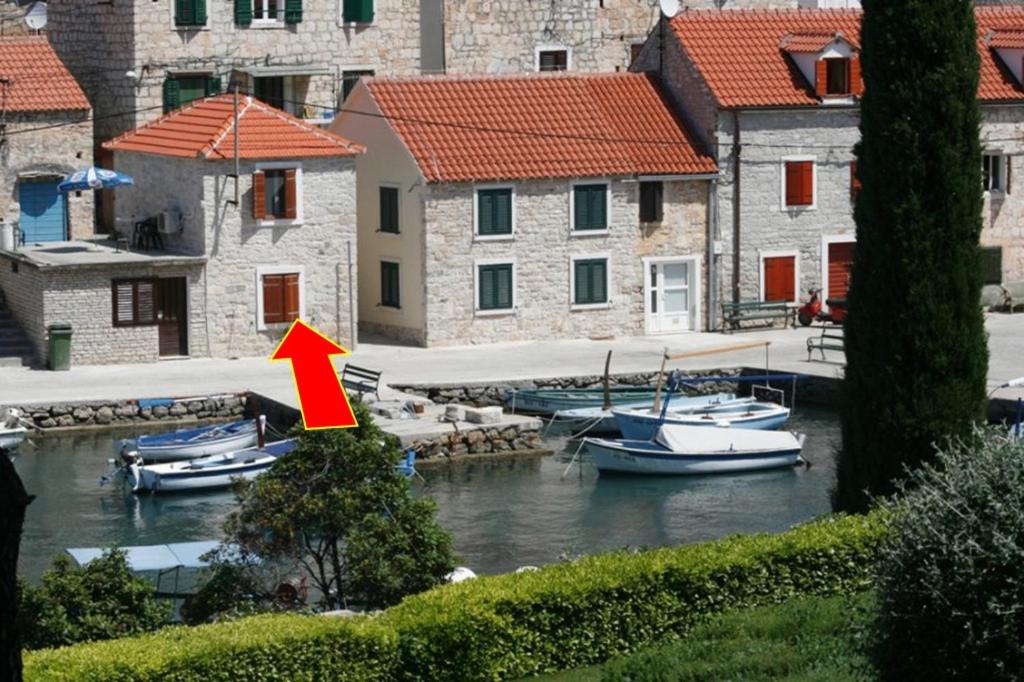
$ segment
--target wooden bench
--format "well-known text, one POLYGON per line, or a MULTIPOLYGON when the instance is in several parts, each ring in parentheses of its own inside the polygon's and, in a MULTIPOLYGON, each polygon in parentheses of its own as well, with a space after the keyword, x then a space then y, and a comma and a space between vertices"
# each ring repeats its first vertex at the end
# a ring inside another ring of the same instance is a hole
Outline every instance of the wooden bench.
POLYGON ((795 308, 785 301, 749 301, 751 302, 727 303, 722 303, 722 312, 723 322, 728 331, 739 329, 742 322, 750 320, 766 320, 783 319, 787 326, 795 323, 795 308))
POLYGON ((822 361, 826 361, 825 350, 845 351, 845 342, 844 331, 842 327, 835 326, 823 325, 822 330, 820 335, 807 338, 806 342, 808 354, 808 362, 811 361, 813 351, 817 349, 821 352, 821 356, 822 361))
POLYGON ((369 369, 351 364, 346 364, 343 368, 341 375, 341 382, 344 388, 358 392, 361 401, 363 393, 373 393, 380 401, 379 388, 380 378, 383 372, 369 369))
POLYGON ((1024 307, 1024 282, 1009 282, 1001 285, 1004 301, 1003 303, 1009 313, 1014 313, 1016 307, 1024 307))

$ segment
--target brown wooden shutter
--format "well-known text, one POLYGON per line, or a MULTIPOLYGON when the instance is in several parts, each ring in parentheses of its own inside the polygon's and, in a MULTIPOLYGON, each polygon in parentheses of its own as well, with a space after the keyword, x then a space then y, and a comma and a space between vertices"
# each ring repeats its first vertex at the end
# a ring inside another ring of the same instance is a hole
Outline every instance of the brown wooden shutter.
POLYGON ((795 301, 795 258, 791 256, 764 258, 764 270, 765 282, 764 301, 795 301))
POLYGON ((113 326, 126 326, 134 323, 134 308, 133 283, 129 281, 112 281, 113 301, 113 326))
POLYGON ((283 309, 284 321, 289 322, 299 319, 299 274, 288 274, 283 276, 284 310, 283 309))
POLYGON ((813 204, 813 198, 814 186, 813 188, 814 167, 813 162, 799 162, 801 177, 801 187, 802 193, 800 205, 808 206, 813 204))
POLYGON ((288 168, 285 172, 285 219, 297 219, 297 170, 288 168))
POLYGON ((862 96, 864 89, 861 72, 860 59, 860 55, 855 53, 851 57, 849 63, 849 85, 851 93, 856 96, 862 96))
POLYGON ((285 321, 284 275, 263 275, 263 298, 264 324, 270 324, 280 323, 285 321))
POLYGON ((818 59, 815 64, 815 90, 818 97, 825 97, 827 93, 827 61, 823 59, 818 59))
POLYGON ((853 160, 850 164, 850 195, 851 201, 855 202, 861 189, 861 182, 857 173, 857 161, 853 160))
POLYGON ((157 319, 156 308, 156 280, 139 280, 136 284, 136 323, 141 325, 152 324, 156 323, 157 319))
POLYGON ((254 219, 261 220, 266 218, 265 176, 264 171, 255 171, 252 176, 253 184, 253 215, 254 219))

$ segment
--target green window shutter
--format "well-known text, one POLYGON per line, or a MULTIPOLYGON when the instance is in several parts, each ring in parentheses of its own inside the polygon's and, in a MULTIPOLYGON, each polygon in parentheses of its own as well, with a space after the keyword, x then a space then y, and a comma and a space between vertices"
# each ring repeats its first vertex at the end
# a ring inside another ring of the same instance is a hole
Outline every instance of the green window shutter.
POLYGON ((513 264, 499 264, 479 266, 479 301, 478 305, 480 310, 505 310, 513 308, 512 273, 513 264))
POLYGON ((574 220, 575 230, 602 230, 607 229, 607 185, 577 185, 574 189, 574 208, 575 216, 574 220))
POLYGON ((344 0, 343 11, 343 18, 345 22, 354 23, 372 23, 374 15, 374 0, 344 0))
POLYGON ((220 76, 210 76, 206 80, 205 96, 211 96, 220 94, 222 90, 222 82, 220 76))
POLYGON ((512 189, 500 189, 478 190, 478 235, 495 235, 512 234, 512 189))
POLYGON ((400 291, 399 264, 391 262, 381 261, 381 305, 387 307, 400 308, 400 291))
POLYGON ((603 259, 575 260, 574 269, 574 283, 575 289, 574 304, 596 304, 607 303, 607 261, 603 259))
POLYGON ((163 108, 165 114, 180 107, 180 85, 178 81, 173 79, 166 79, 163 85, 163 108))
POLYGON ((494 198, 492 194, 486 191, 478 191, 478 233, 482 235, 494 234, 493 215, 494 211, 493 207, 494 203, 494 198))
POLYGON ((399 218, 399 193, 397 188, 391 187, 379 187, 380 205, 380 232, 396 234, 400 233, 399 218))
POLYGON ((303 17, 303 9, 302 0, 285 0, 285 22, 288 24, 297 24, 301 22, 303 17))
POLYGON ((179 26, 202 26, 206 24, 207 18, 207 13, 206 0, 175 0, 175 23, 179 26))
POLYGON ((194 25, 203 26, 207 23, 207 13, 206 0, 192 0, 193 7, 194 25))
POLYGON ((253 4, 254 0, 234 0, 234 19, 236 24, 242 26, 247 26, 251 24, 253 19, 253 4))
POLYGON ((1002 247, 982 247, 982 263, 983 285, 1001 285, 1003 280, 1002 273, 1002 247))

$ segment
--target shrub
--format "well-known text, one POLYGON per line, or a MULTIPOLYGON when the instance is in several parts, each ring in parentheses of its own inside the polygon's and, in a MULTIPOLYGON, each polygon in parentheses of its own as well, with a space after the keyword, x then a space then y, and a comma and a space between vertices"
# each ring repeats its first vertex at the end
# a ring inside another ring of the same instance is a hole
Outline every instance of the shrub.
POLYGON ((879 565, 879 639, 877 651, 879 665, 888 679, 1017 680, 1024 674, 1024 572, 1024 443, 995 430, 977 432, 971 444, 955 443, 939 453, 937 467, 927 466, 911 476, 912 491, 890 506, 897 513, 892 523, 893 533, 881 550, 879 565))
POLYGON ((249 615, 271 610, 270 600, 259 581, 243 566, 227 563, 214 563, 206 573, 202 582, 195 593, 186 598, 180 609, 180 617, 186 624, 195 625, 221 619, 249 615))
POLYGON ((82 567, 73 566, 67 556, 55 556, 52 569, 43 574, 39 587, 21 583, 19 591, 18 624, 22 645, 28 649, 61 646, 81 642, 123 637, 157 629, 169 623, 170 605, 157 600, 152 583, 133 574, 122 551, 115 549, 82 567))
POLYGON ((623 552, 589 557, 527 573, 482 578, 412 596, 373 619, 359 619, 341 624, 323 617, 261 616, 135 639, 32 654, 26 660, 28 679, 89 679, 150 680, 173 673, 180 680, 250 677, 257 668, 259 679, 291 679, 308 664, 320 679, 496 680, 577 667, 628 653, 666 637, 683 634, 712 615, 732 608, 780 602, 799 595, 861 592, 869 583, 876 550, 886 530, 881 515, 862 517, 832 517, 777 535, 735 536, 711 543, 635 553, 623 552))

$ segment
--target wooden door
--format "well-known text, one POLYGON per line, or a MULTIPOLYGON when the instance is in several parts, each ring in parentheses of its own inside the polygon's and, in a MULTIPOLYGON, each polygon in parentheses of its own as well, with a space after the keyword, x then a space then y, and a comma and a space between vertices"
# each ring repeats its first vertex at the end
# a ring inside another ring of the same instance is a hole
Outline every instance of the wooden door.
POLYGON ((187 287, 185 278, 163 278, 158 280, 158 305, 159 353, 160 357, 175 356, 183 356, 188 354, 187 335, 187 287))
POLYGON ((796 300, 795 266, 795 256, 781 256, 779 257, 766 257, 763 262, 765 288, 763 301, 785 301, 790 302, 796 300))
POLYGON ((852 268, 855 244, 851 242, 833 243, 828 245, 828 282, 827 297, 833 299, 846 299, 852 268))

